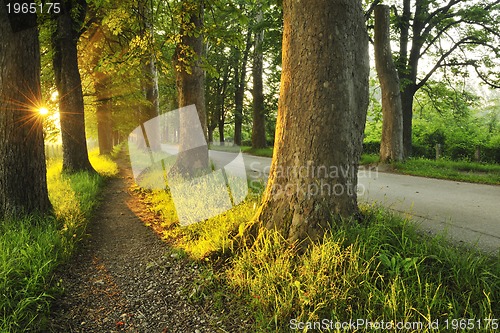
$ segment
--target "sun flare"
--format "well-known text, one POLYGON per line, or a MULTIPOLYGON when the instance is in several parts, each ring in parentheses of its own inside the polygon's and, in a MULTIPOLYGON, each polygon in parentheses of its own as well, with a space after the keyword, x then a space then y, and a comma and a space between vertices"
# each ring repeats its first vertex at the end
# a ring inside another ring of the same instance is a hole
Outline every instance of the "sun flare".
POLYGON ((40 115, 47 115, 49 112, 49 110, 45 107, 40 107, 38 111, 40 115))

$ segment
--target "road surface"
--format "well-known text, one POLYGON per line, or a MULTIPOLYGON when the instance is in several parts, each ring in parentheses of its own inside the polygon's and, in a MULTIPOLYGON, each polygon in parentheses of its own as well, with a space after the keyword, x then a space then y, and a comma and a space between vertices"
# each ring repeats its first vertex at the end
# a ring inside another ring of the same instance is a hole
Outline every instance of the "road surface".
MULTIPOLYGON (((475 184, 403 175, 383 172, 379 172, 375 169, 369 170, 363 169, 358 172, 359 179, 358 198, 359 202, 377 203, 398 212, 410 215, 415 223, 425 230, 434 233, 445 232, 453 241, 471 244, 477 244, 479 248, 487 252, 499 253, 500 247, 500 186, 475 184)), ((253 156, 245 154, 243 157, 248 177, 267 179, 271 158, 253 156)), ((220 165, 229 163, 234 158, 235 154, 215 151, 210 151, 211 158, 220 165)))

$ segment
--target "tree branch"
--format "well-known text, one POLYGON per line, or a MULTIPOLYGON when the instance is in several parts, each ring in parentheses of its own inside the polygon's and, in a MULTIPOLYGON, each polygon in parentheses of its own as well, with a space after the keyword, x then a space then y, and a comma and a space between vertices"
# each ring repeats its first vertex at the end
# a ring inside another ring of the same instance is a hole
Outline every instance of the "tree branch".
MULTIPOLYGON (((447 30, 455 25, 463 22, 463 20, 460 20, 450 23, 441 29, 438 33, 426 46, 424 50, 420 53, 420 57, 424 55, 428 50, 447 30)), ((421 35, 425 36, 424 35, 429 33, 426 28, 426 31, 421 35)))
POLYGON ((442 64, 445 59, 457 49, 460 45, 465 44, 473 37, 465 37, 456 43, 446 52, 442 55, 434 66, 421 81, 417 84, 416 83, 416 88, 417 90, 421 88, 428 80, 434 73, 438 68, 442 67, 442 64))
POLYGON ((489 81, 483 74, 479 71, 478 66, 474 66, 475 70, 475 71, 479 77, 483 82, 491 87, 496 89, 500 89, 500 85, 489 81))
POLYGON ((368 10, 366 11, 364 17, 365 15, 365 20, 368 20, 373 12, 375 8, 381 1, 382 0, 375 0, 370 6, 368 10))

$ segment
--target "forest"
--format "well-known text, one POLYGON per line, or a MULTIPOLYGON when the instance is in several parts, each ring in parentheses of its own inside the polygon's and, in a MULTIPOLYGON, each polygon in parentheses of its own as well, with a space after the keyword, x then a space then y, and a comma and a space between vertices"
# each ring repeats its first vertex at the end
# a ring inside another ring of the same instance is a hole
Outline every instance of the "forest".
POLYGON ((36 0, 22 1, 0 0, 0 332, 327 332, 420 332, 497 331, 500 324, 500 235, 498 199, 500 195, 500 0, 191 0, 36 0))

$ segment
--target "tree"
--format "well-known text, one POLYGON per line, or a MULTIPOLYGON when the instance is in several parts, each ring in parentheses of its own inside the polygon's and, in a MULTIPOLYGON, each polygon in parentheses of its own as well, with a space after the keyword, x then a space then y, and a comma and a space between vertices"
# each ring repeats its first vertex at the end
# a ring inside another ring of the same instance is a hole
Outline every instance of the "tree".
POLYGON ((28 214, 44 214, 50 212, 51 206, 48 196, 43 134, 43 120, 37 110, 41 106, 40 81, 40 56, 36 15, 8 15, 4 1, 0 0, 0 7, 0 66, 0 216, 0 220, 19 217, 28 214))
POLYGON ((101 155, 111 154, 113 148, 113 133, 112 110, 113 106, 110 88, 111 82, 111 77, 109 74, 98 71, 94 72, 94 87, 96 96, 96 111, 98 138, 99 151, 101 155))
POLYGON ((389 7, 384 5, 379 5, 375 7, 375 36, 374 41, 375 59, 376 67, 380 83, 382 94, 382 104, 383 120, 382 135, 380 147, 380 162, 399 161, 403 159, 403 124, 400 85, 398 74, 392 58, 390 42, 390 24, 389 7))
POLYGON ((251 45, 251 31, 249 30, 246 37, 245 46, 243 53, 238 49, 236 49, 236 58, 238 63, 235 67, 235 73, 234 77, 235 91, 234 98, 235 108, 234 123, 235 121, 234 138, 234 143, 241 147, 242 141, 243 108, 244 98, 246 84, 247 66, 251 45), (240 57, 241 59, 241 66, 240 63, 240 57))
POLYGON ((158 75, 156 66, 154 38, 153 15, 151 5, 152 7, 152 2, 148 1, 138 1, 138 11, 140 18, 140 36, 147 41, 149 53, 142 61, 143 69, 143 80, 142 84, 145 97, 148 102, 149 102, 145 110, 144 119, 146 121, 159 115, 159 102, 158 75))
POLYGON ((252 67, 253 86, 252 90, 253 100, 253 115, 252 138, 252 148, 257 149, 266 147, 265 115, 264 95, 263 88, 263 52, 264 30, 262 29, 263 15, 263 11, 260 5, 257 11, 256 18, 256 22, 254 42, 253 69, 252 67))
POLYGON ((93 47, 89 62, 90 68, 88 70, 91 74, 93 83, 96 107, 97 136, 100 155, 111 154, 113 146, 113 123, 112 119, 113 103, 112 80, 112 75, 108 72, 99 67, 99 63, 104 55, 106 41, 106 37, 104 31, 106 28, 101 23, 93 25, 88 31, 88 38, 93 47))
POLYGON ((81 79, 78 67, 78 56, 77 45, 85 17, 87 4, 85 0, 67 0, 61 2, 61 13, 56 16, 54 32, 52 36, 53 54, 53 62, 56 86, 59 93, 59 105, 61 129, 63 148, 63 172, 89 171, 95 172, 89 161, 88 156, 85 129, 84 106, 81 79))
MULTIPOLYGON (((399 50, 396 63, 401 84, 401 93, 403 113, 403 134, 404 156, 410 156, 412 147, 412 124, 414 96, 417 91, 424 86, 436 71, 450 69, 457 74, 465 67, 472 67, 480 78, 492 87, 500 87, 500 80, 495 69, 498 65, 495 61, 500 56, 500 34, 498 33, 500 24, 500 0, 494 0, 439 0, 435 1, 423 0, 402 0, 402 6, 394 6, 395 28, 399 35, 399 50), (434 58, 434 64, 424 73, 419 72, 420 60, 425 57, 434 58)), ((468 72, 462 71, 463 76, 468 72)))
MULTIPOLYGON (((176 48, 174 58, 174 65, 176 72, 176 83, 178 95, 178 104, 181 108, 186 106, 195 105, 205 138, 205 143, 207 140, 207 124, 205 106, 205 94, 204 90, 205 78, 205 72, 202 66, 203 44, 203 36, 202 32, 204 13, 204 1, 183 0, 181 6, 181 19, 180 40, 176 48)), ((191 146, 190 141, 193 135, 193 125, 190 120, 184 117, 184 113, 180 113, 179 148, 179 153, 175 164, 171 172, 180 174, 189 175, 196 173, 199 170, 208 168, 208 148, 206 145, 195 149, 190 149, 191 146)))
POLYGON ((358 213, 356 189, 358 164, 362 147, 362 139, 368 103, 368 78, 369 72, 368 39, 360 1, 342 0, 310 0, 305 8, 302 2, 285 0, 283 4, 284 16, 283 51, 283 66, 275 143, 275 152, 262 204, 256 218, 268 228, 275 228, 291 241, 308 239, 317 241, 328 228, 335 218, 352 216, 358 213))

